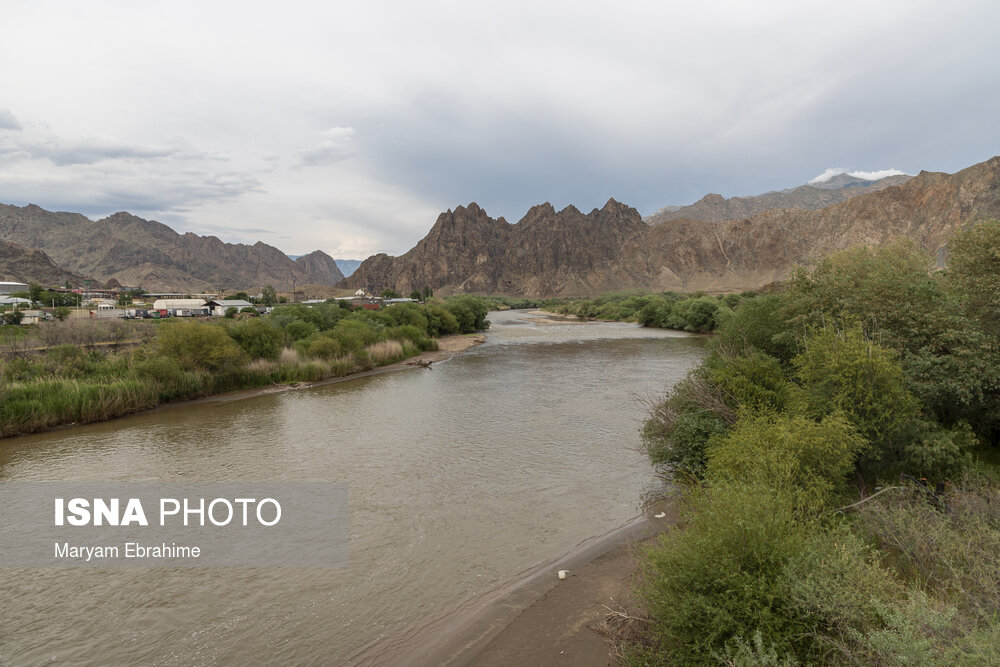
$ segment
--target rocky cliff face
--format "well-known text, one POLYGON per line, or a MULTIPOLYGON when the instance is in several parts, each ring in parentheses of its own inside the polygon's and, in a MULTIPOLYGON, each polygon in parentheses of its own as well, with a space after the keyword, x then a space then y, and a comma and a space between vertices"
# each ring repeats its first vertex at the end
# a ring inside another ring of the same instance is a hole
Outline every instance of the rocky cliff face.
POLYGON ((86 277, 65 270, 55 265, 52 261, 44 252, 28 248, 18 244, 6 241, 0 241, 0 281, 8 281, 28 283, 34 281, 46 285, 62 285, 68 280, 73 287, 82 284, 86 277))
POLYGON ((427 285, 441 293, 468 292, 534 296, 587 295, 630 287, 676 290, 732 291, 755 288, 787 277, 796 264, 807 264, 835 250, 861 244, 878 245, 905 236, 943 257, 946 239, 957 230, 980 219, 1000 217, 1000 156, 952 175, 924 172, 900 185, 892 185, 819 210, 775 209, 740 219, 718 222, 678 218, 649 228, 634 209, 612 200, 603 208, 584 215, 571 206, 557 213, 548 203, 533 208, 515 225, 491 218, 475 204, 441 214, 428 236, 402 257, 380 255, 370 258, 341 286, 379 291, 389 287, 405 293, 427 285))
POLYGON ((334 284, 343 278, 332 259, 318 251, 294 261, 272 246, 259 242, 253 245, 225 243, 213 236, 199 236, 191 233, 179 234, 165 225, 121 212, 95 222, 79 214, 50 212, 33 205, 22 207, 0 205, 0 238, 31 248, 44 250, 56 264, 71 271, 94 276, 102 282, 114 278, 124 285, 139 286, 152 290, 202 291, 208 289, 245 289, 270 284, 279 289, 290 289, 293 283, 334 284))
POLYGON ((758 196, 725 198, 718 194, 709 194, 694 204, 687 206, 672 206, 659 210, 646 220, 648 224, 655 225, 682 218, 719 222, 750 217, 771 209, 784 208, 815 210, 834 205, 860 195, 866 194, 904 183, 912 177, 904 175, 892 176, 872 181, 840 174, 822 183, 802 185, 795 188, 766 193, 758 196))
POLYGON ((516 224, 509 224, 503 218, 493 219, 475 203, 442 213, 426 237, 402 257, 395 258, 382 254, 369 258, 341 285, 354 289, 361 287, 376 292, 390 287, 405 294, 428 285, 437 291, 516 294, 585 293, 596 288, 591 282, 619 254, 624 242, 648 229, 635 209, 611 200, 604 207, 585 214, 571 206, 557 212, 549 203, 535 206, 516 224))

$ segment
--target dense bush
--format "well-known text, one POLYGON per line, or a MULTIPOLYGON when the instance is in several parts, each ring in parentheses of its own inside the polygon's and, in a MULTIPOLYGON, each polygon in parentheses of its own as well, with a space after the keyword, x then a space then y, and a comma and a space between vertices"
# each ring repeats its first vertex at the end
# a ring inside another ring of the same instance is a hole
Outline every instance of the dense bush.
MULTIPOLYGON (((722 317, 705 362, 652 407, 642 438, 652 461, 686 487, 682 528, 665 535, 645 553, 641 591, 651 620, 646 641, 629 649, 633 664, 994 664, 1000 657, 1000 500, 996 472, 968 477, 974 450, 996 444, 1000 429, 998 365, 1000 309, 1000 223, 988 221, 954 238, 949 272, 935 272, 931 258, 907 242, 876 249, 852 249, 827 258, 811 271, 800 271, 781 292, 749 299, 722 317)), ((647 302, 638 317, 668 321, 683 300, 647 302)))

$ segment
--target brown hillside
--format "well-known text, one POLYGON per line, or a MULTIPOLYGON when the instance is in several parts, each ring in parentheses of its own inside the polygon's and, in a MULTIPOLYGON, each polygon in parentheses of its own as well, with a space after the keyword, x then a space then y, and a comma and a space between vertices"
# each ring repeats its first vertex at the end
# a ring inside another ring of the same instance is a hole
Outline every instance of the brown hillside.
POLYGON ((905 183, 858 196, 820 210, 776 209, 738 220, 714 222, 678 218, 649 228, 634 209, 612 200, 603 208, 584 215, 571 206, 557 213, 549 204, 534 207, 516 226, 492 218, 474 204, 441 214, 428 236, 407 253, 397 258, 381 255, 370 258, 341 286, 379 291, 389 287, 405 293, 427 285, 442 293, 467 292, 538 296, 585 295, 629 287, 675 290, 731 291, 755 288, 787 277, 795 265, 808 263, 834 250, 860 244, 879 245, 898 237, 908 237, 943 258, 946 239, 956 230, 983 218, 1000 217, 1000 156, 953 174, 923 172, 905 183))

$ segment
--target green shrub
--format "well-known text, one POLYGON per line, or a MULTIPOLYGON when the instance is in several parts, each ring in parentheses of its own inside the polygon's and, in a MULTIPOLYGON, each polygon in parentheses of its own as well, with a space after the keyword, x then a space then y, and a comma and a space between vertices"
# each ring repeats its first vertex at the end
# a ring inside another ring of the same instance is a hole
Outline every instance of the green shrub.
POLYGON ((232 339, 221 325, 188 320, 162 323, 158 331, 157 346, 160 353, 176 360, 184 369, 191 370, 202 369, 212 371, 217 371, 232 367, 243 361, 245 354, 238 344, 232 339))
POLYGON ((793 360, 797 377, 803 386, 806 414, 819 418, 839 410, 848 420, 873 446, 863 457, 862 465, 872 475, 899 462, 891 456, 893 445, 898 441, 904 427, 917 416, 918 403, 908 390, 895 354, 867 339, 858 327, 844 330, 824 329, 806 340, 805 350, 793 360))
POLYGON ((649 416, 643 426, 641 437, 644 450, 655 465, 660 466, 673 475, 681 477, 700 477, 705 469, 707 444, 711 438, 725 432, 729 425, 736 420, 736 413, 727 401, 729 397, 705 377, 706 373, 701 369, 693 372, 673 387, 665 398, 652 404, 649 416))
POLYGON ((285 336, 280 327, 270 320, 259 318, 252 318, 238 323, 230 327, 229 332, 251 359, 261 358, 271 360, 276 360, 283 346, 285 336))
POLYGON ((750 413, 738 422, 728 433, 713 439, 708 449, 707 478, 712 481, 749 483, 764 488, 768 486, 787 494, 795 500, 798 509, 817 511, 827 506, 846 489, 848 478, 854 467, 855 458, 867 444, 839 414, 828 416, 818 423, 806 417, 750 413))
POLYGON ((791 652, 807 653, 811 647, 807 622, 796 613, 781 576, 791 559, 800 555, 810 527, 800 516, 793 497, 764 487, 726 484, 693 491, 683 513, 683 529, 665 534, 646 552, 641 566, 643 579, 640 591, 652 622, 652 643, 668 664, 713 664, 715 655, 734 639, 758 630, 765 646, 772 646, 779 655, 791 652))

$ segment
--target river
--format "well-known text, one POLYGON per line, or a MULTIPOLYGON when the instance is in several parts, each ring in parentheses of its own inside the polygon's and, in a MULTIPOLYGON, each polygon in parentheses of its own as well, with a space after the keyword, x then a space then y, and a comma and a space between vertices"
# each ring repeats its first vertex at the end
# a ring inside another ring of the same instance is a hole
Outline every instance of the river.
POLYGON ((0 441, 0 480, 189 481, 346 481, 350 494, 350 566, 339 568, 117 568, 5 569, 0 584, 0 664, 119 664, 342 663, 359 648, 400 627, 486 589, 536 563, 554 557, 636 515, 658 484, 638 445, 645 398, 660 394, 702 359, 705 338, 622 323, 542 324, 522 311, 493 312, 487 342, 429 370, 411 369, 308 389, 167 409, 109 422, 0 441))

